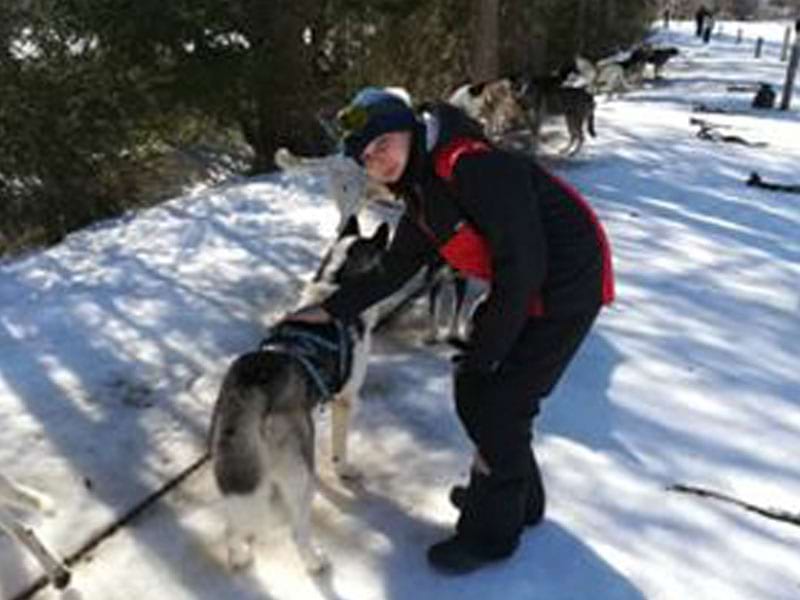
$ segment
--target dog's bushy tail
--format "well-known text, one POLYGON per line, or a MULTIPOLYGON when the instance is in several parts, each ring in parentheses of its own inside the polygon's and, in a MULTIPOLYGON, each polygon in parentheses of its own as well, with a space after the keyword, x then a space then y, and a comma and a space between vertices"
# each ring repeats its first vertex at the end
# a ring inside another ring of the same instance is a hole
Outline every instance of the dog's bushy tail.
POLYGON ((268 386, 263 385, 279 366, 266 353, 250 353, 239 357, 230 368, 223 382, 216 405, 210 440, 210 448, 216 482, 223 495, 252 493, 259 485, 264 474, 261 435, 263 420, 269 411, 268 386))

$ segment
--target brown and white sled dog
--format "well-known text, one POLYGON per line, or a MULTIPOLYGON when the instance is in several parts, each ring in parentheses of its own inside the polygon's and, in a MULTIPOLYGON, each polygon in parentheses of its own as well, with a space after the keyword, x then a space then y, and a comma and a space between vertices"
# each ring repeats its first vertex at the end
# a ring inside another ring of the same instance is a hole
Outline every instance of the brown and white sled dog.
POLYGON ((15 482, 0 473, 0 531, 6 532, 29 550, 40 564, 55 587, 59 589, 65 588, 69 583, 71 575, 66 566, 44 545, 31 528, 17 519, 11 509, 32 510, 49 514, 54 514, 53 504, 50 499, 39 492, 15 482))
POLYGON ((491 137, 500 135, 522 119, 523 115, 514 93, 512 81, 506 77, 482 82, 463 84, 448 95, 447 102, 461 109, 469 116, 482 124, 487 135, 491 137))
POLYGON ((483 124, 488 136, 498 135, 515 124, 522 123, 528 126, 536 145, 542 122, 548 117, 561 115, 565 117, 569 139, 563 153, 573 155, 579 151, 584 142, 584 128, 594 137, 594 114, 595 104, 592 95, 582 88, 570 87, 561 85, 567 76, 567 71, 557 75, 540 77, 518 76, 512 79, 506 78, 459 87, 449 97, 447 102, 458 107, 483 124))
MULTIPOLYGON (((214 476, 222 497, 229 567, 241 570, 253 561, 253 542, 257 539, 265 506, 286 510, 294 540, 307 569, 317 574, 329 567, 328 559, 312 540, 310 517, 315 485, 315 408, 331 400, 332 457, 337 474, 345 479, 359 476, 347 460, 347 441, 350 416, 365 377, 371 340, 370 333, 376 316, 372 308, 362 315, 362 324, 345 325, 338 323, 316 325, 288 322, 278 324, 259 350, 236 358, 226 374, 215 406, 209 439, 214 476)), ((351 218, 340 235, 319 279, 305 286, 300 307, 322 302, 341 283, 376 267, 388 241, 389 227, 383 223, 370 238, 360 235, 357 219, 351 218)))

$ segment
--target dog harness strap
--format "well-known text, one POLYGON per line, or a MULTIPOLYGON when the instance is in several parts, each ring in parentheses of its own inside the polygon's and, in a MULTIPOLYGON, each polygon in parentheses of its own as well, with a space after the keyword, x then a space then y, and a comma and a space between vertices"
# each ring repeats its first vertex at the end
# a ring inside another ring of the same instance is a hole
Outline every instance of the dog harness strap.
POLYGON ((318 368, 313 364, 309 358, 300 352, 294 352, 290 350, 285 350, 288 355, 298 360, 305 369, 318 389, 323 400, 325 402, 332 398, 334 393, 332 391, 325 381, 318 368))
POLYGON ((332 397, 334 393, 318 368, 311 360, 308 356, 306 350, 301 348, 287 340, 275 339, 268 337, 260 344, 260 351, 272 351, 284 354, 298 361, 309 376, 312 382, 317 388, 322 398, 326 401, 332 397))
POLYGON ((351 367, 352 351, 346 327, 339 321, 335 319, 333 326, 334 341, 309 329, 315 327, 297 323, 281 323, 270 330, 269 334, 260 344, 261 351, 273 351, 283 353, 296 359, 303 367, 318 390, 325 403, 343 388, 351 367))

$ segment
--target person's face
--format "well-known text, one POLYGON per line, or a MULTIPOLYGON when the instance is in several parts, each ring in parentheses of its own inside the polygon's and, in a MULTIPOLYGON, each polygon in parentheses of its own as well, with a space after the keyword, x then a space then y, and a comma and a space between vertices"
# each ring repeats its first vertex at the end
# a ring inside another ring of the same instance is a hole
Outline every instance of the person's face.
POLYGON ((364 150, 361 156, 361 161, 365 168, 368 176, 379 183, 386 184, 397 182, 403 174, 409 157, 411 140, 411 133, 406 131, 386 133, 372 140, 364 150))

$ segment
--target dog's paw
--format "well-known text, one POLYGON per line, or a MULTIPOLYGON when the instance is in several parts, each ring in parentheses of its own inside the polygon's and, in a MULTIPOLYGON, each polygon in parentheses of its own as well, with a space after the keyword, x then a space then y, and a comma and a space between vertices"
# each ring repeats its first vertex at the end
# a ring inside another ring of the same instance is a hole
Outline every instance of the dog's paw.
POLYGON ((348 463, 335 463, 334 468, 338 478, 346 482, 360 482, 363 478, 362 472, 348 463))

